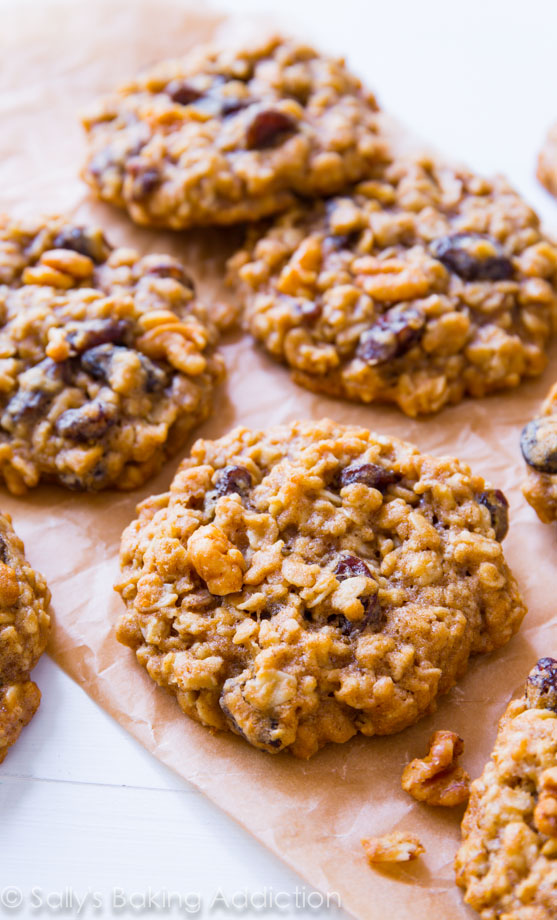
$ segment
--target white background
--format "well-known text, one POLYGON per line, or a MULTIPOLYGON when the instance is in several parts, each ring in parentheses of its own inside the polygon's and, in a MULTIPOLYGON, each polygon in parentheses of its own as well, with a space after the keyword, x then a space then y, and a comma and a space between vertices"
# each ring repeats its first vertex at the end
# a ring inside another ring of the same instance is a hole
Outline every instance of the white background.
MULTIPOLYGON (((228 897, 245 888, 255 893, 265 888, 293 894, 304 883, 201 796, 152 758, 45 657, 34 673, 43 694, 42 707, 0 769, 0 899, 7 886, 21 887, 27 901, 17 913, 0 908, 0 916, 78 916, 76 901, 69 909, 34 911, 29 897, 32 884, 44 895, 102 893, 104 906, 95 914, 91 900, 79 916, 189 916, 186 912, 156 910, 112 911, 109 904, 114 886, 139 896, 148 889, 199 894, 204 906, 197 916, 232 917, 246 914, 208 910, 219 889, 228 897)), ((445 0, 338 0, 334 3, 309 0, 223 0, 206 5, 242 14, 271 12, 278 23, 334 52, 344 53, 376 92, 383 106, 438 148, 484 172, 504 171, 543 215, 548 224, 557 226, 557 206, 534 181, 535 155, 548 125, 557 115, 557 2, 553 0, 469 0, 458 4, 445 0)), ((337 916, 341 914, 291 909, 286 911, 267 909, 262 916, 337 916)))

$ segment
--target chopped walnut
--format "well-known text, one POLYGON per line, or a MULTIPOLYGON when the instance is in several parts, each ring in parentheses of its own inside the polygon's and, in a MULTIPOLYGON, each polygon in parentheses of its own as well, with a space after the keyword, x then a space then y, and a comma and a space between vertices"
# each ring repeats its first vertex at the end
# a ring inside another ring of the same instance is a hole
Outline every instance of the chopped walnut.
POLYGON ((538 801, 534 813, 534 822, 537 828, 541 833, 551 837, 557 837, 557 767, 551 767, 543 772, 540 779, 540 789, 538 801))
POLYGON ((417 859, 425 850, 418 837, 414 834, 403 832, 394 832, 380 837, 363 838, 361 842, 370 865, 386 862, 404 862, 417 859))
POLYGON ((466 802, 469 797, 470 775, 456 762, 463 751, 463 741, 456 733, 448 731, 438 731, 431 737, 429 754, 424 759, 414 759, 404 769, 401 780, 402 788, 419 801, 434 805, 450 807, 466 802))
POLYGON ((187 551, 191 563, 199 575, 206 583, 211 594, 222 596, 230 594, 241 590, 243 582, 243 573, 246 567, 242 554, 228 539, 226 535, 217 527, 213 523, 200 528, 192 534, 188 542, 187 551))

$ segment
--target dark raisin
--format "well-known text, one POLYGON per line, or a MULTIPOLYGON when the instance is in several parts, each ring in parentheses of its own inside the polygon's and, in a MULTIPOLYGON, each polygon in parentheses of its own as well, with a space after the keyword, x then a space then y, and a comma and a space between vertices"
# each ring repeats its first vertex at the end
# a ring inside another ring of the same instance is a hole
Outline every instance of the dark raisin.
POLYGON ((348 578, 354 577, 362 575, 371 579, 372 575, 366 564, 360 558, 350 555, 346 555, 339 560, 334 571, 338 581, 342 581, 348 578))
POLYGON ((5 564, 7 563, 9 558, 8 547, 4 538, 0 533, 0 561, 5 564))
MULTIPOLYGON (((377 594, 369 596, 361 596, 359 599, 364 608, 363 617, 357 621, 352 621, 343 615, 332 618, 337 621, 342 634, 352 639, 369 627, 375 630, 382 624, 383 615, 377 594)), ((363 560, 351 555, 346 555, 339 560, 334 571, 338 581, 342 581, 348 578, 363 576, 372 578, 371 572, 363 560)))
POLYGON ((241 466, 229 465, 221 470, 216 485, 216 493, 221 496, 237 493, 241 495, 247 494, 252 485, 252 477, 248 470, 241 466))
POLYGON ((203 93, 185 80, 173 79, 167 86, 165 90, 166 94, 175 102, 182 105, 187 106, 198 100, 202 97, 203 93))
MULTIPOLYGON (((81 365, 93 378, 109 383, 113 360, 119 355, 131 350, 124 347, 108 343, 91 348, 81 355, 81 365)), ((164 370, 140 352, 136 352, 145 375, 144 390, 150 393, 162 390, 167 385, 167 376, 164 370)))
POLYGON ((14 422, 18 422, 26 418, 29 418, 37 414, 49 403, 51 396, 49 393, 39 390, 20 389, 12 398, 6 406, 6 412, 14 422))
POLYGON ((119 351, 124 351, 124 349, 111 343, 105 343, 85 351, 81 356, 81 364, 84 370, 88 372, 93 378, 107 382, 110 374, 113 359, 119 351))
POLYGON ((513 266, 511 260, 505 256, 502 248, 496 240, 484 234, 461 232, 439 238, 433 241, 430 248, 432 255, 451 271, 466 281, 487 280, 493 281, 510 279, 513 275, 513 266), (482 241, 489 243, 495 255, 479 255, 477 251, 482 241))
POLYGON ((529 708, 548 709, 557 712, 557 660, 550 657, 542 657, 536 664, 528 676, 525 694, 529 708))
POLYGON ((421 313, 413 309, 400 310, 395 308, 385 314, 370 328, 361 335, 356 355, 370 366, 378 365, 402 356, 421 339, 425 328, 425 318, 421 313))
POLYGON ((247 128, 246 143, 248 149, 260 149, 269 147, 280 141, 284 140, 286 134, 291 133, 297 130, 297 123, 292 117, 285 113, 274 109, 267 109, 257 113, 247 128))
POLYGON ((195 290, 195 285, 192 279, 185 271, 183 267, 178 260, 164 258, 159 262, 148 267, 146 274, 162 278, 172 278, 176 280, 193 291, 195 290))
POLYGON ((355 462, 342 469, 338 478, 338 483, 340 488, 347 486, 354 483, 360 483, 383 492, 387 489, 387 487, 400 481, 402 477, 400 473, 375 464, 362 462, 355 462))
POLYGON ((67 410, 58 417, 55 426, 57 433, 61 436, 77 442, 84 442, 101 438, 117 420, 118 411, 116 406, 99 399, 95 399, 79 408, 67 410))
POLYGON ((100 230, 89 230, 84 228, 72 226, 67 226, 58 233, 53 242, 52 247, 56 248, 71 250, 79 253, 90 258, 97 264, 106 260, 112 248, 100 230))
POLYGON ((158 392, 164 389, 168 382, 168 376, 166 372, 142 353, 138 352, 138 356, 146 378, 145 383, 145 390, 149 393, 158 392))
POLYGON ((78 324, 77 328, 71 330, 67 335, 67 340, 75 354, 80 354, 96 346, 109 343, 118 344, 122 343, 129 328, 129 324, 126 320, 106 319, 93 319, 78 324))
POLYGON ((148 195, 156 189, 161 181, 161 176, 158 170, 140 159, 135 159, 131 158, 128 163, 128 170, 133 180, 131 196, 134 200, 140 200, 148 195))
POLYGON ((557 474, 557 416, 545 416, 531 420, 523 429, 520 443, 523 456, 528 465, 539 472, 549 474, 557 474))
POLYGON ((252 104, 252 100, 229 96, 222 96, 220 105, 221 107, 221 114, 223 117, 227 117, 237 113, 238 112, 243 110, 252 104))
POLYGON ((5 410, 10 419, 16 422, 35 416, 44 410, 60 387, 61 383, 65 382, 67 371, 67 366, 65 362, 58 363, 49 358, 45 358, 33 368, 34 375, 38 378, 43 377, 42 386, 38 379, 36 385, 32 388, 21 387, 8 403, 5 410))
POLYGON ((507 534, 509 526, 508 515, 508 500, 502 491, 498 489, 491 489, 479 493, 477 497, 479 503, 488 508, 490 515, 492 526, 495 532, 495 538, 500 542, 504 539, 507 534))

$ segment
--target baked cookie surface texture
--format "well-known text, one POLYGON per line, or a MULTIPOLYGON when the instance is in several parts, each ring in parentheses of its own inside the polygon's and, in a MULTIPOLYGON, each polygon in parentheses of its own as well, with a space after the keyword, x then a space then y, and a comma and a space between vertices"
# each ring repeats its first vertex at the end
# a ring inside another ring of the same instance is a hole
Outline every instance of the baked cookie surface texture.
POLYGON ((534 508, 542 522, 547 523, 557 520, 557 382, 552 388, 542 406, 540 415, 527 423, 522 432, 521 439, 521 450, 528 467, 528 478, 523 487, 523 492, 527 500, 534 508))
POLYGON ((184 712, 211 728, 232 730, 260 749, 273 753, 287 748, 298 757, 309 757, 329 741, 344 742, 358 732, 368 735, 397 733, 434 708, 437 695, 447 692, 466 670, 470 654, 488 652, 508 642, 526 612, 500 544, 507 530, 506 497, 455 459, 427 457, 405 442, 327 421, 297 423, 261 431, 239 428, 217 441, 198 441, 179 469, 168 493, 147 499, 139 506, 137 519, 124 532, 121 549, 121 579, 117 587, 127 607, 117 626, 117 639, 131 648, 153 679, 174 694, 184 712))
POLYGON ((135 221, 148 226, 174 228, 253 221, 291 206, 297 194, 307 196, 332 194, 363 177, 372 163, 384 157, 385 143, 380 136, 375 99, 346 68, 343 60, 324 57, 306 44, 273 37, 244 50, 204 47, 179 60, 166 61, 98 102, 83 119, 89 143, 89 157, 82 175, 101 198, 126 209, 135 221))
POLYGON ((557 248, 542 236, 537 216, 503 179, 486 180, 464 169, 456 169, 427 156, 412 156, 375 168, 373 175, 347 195, 312 205, 307 203, 280 216, 265 230, 252 229, 244 249, 230 259, 230 276, 245 304, 246 326, 273 357, 289 366, 296 382, 318 392, 364 402, 394 402, 410 416, 434 412, 448 404, 517 386, 523 378, 540 374, 546 365, 545 345, 557 328, 557 248))
POLYGON ((76 226, 61 218, 32 222, 17 222, 4 218, 0 224, 0 474, 12 492, 20 495, 43 479, 57 482, 71 489, 93 491, 109 487, 132 488, 147 480, 182 443, 190 429, 209 415, 212 389, 224 374, 222 360, 212 352, 217 334, 180 263, 169 256, 150 254, 142 258, 134 249, 110 249, 100 230, 76 226))
POLYGON ((0 763, 4 760, 9 747, 16 741, 22 729, 31 719, 40 704, 40 691, 29 675, 46 646, 50 624, 49 606, 50 594, 43 576, 33 570, 25 560, 23 543, 14 532, 9 515, 0 514, 0 763))
POLYGON ((463 842, 455 862, 458 884, 465 889, 465 900, 486 920, 553 920, 557 915, 557 659, 541 658, 529 675, 524 696, 510 703, 500 723, 493 754, 481 777, 472 784, 470 801, 462 824, 463 842))

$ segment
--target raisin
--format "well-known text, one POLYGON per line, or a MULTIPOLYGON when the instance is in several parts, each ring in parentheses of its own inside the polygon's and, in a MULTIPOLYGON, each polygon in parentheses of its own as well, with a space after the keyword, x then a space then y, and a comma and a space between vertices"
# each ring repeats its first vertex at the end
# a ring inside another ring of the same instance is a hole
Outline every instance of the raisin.
POLYGON ((61 436, 77 442, 84 442, 101 438, 117 420, 118 411, 115 405, 96 399, 76 409, 68 409, 58 417, 55 426, 57 433, 61 436))
POLYGON ((148 195, 156 189, 161 181, 161 176, 158 170, 140 159, 135 159, 131 158, 128 163, 128 170, 133 180, 131 195, 134 200, 140 200, 148 195))
POLYGON ((252 100, 229 96, 223 96, 221 100, 221 114, 223 117, 227 117, 245 109, 252 104, 252 100))
POLYGON ((507 534, 509 528, 508 513, 508 500, 502 491, 498 489, 491 489, 479 493, 477 497, 479 503, 488 508, 490 515, 492 526, 495 532, 495 537, 497 541, 501 542, 507 534))
POLYGON ((185 271, 179 261, 169 258, 165 258, 160 261, 147 268, 146 274, 162 278, 172 278, 194 291, 196 286, 191 278, 185 271))
POLYGON ((145 390, 149 393, 158 392, 164 389, 168 382, 168 377, 166 372, 142 353, 138 352, 140 362, 146 377, 145 384, 145 390))
POLYGON ((287 133, 291 133, 297 130, 297 123, 292 117, 285 113, 274 109, 267 109, 257 113, 247 128, 246 141, 248 149, 260 149, 270 147, 278 141, 282 141, 287 133))
POLYGON ((371 579, 371 572, 365 563, 357 557, 351 555, 347 555, 340 559, 334 571, 338 581, 342 581, 348 578, 354 577, 362 575, 371 579))
POLYGON ((105 261, 110 253, 112 248, 100 230, 89 230, 84 228, 72 226, 67 226, 58 233, 53 242, 52 248, 57 249, 64 249, 71 250, 88 257, 97 264, 105 261))
POLYGON ((6 412, 15 423, 32 417, 43 411, 51 401, 55 393, 59 389, 57 385, 65 381, 68 366, 63 362, 58 363, 49 358, 45 358, 33 368, 34 373, 44 378, 43 386, 37 385, 32 388, 21 387, 15 395, 11 398, 6 407, 6 412))
POLYGON ((370 328, 361 335, 356 355, 370 366, 378 365, 402 356, 421 339, 425 328, 425 319, 421 313, 413 309, 400 310, 395 308, 385 314, 370 328))
POLYGON ((549 709, 557 713, 557 660, 550 657, 542 657, 536 664, 528 676, 525 694, 529 708, 549 709))
POLYGON ((497 241, 486 235, 478 233, 469 233, 461 232, 439 238, 433 241, 430 248, 432 255, 451 271, 466 281, 489 280, 493 281, 510 279, 513 275, 513 266, 511 260, 505 256, 502 248, 497 241), (478 255, 474 251, 482 241, 488 241, 496 255, 478 255))
POLYGON ((4 538, 0 533, 0 561, 5 564, 8 563, 9 556, 8 547, 4 538))
POLYGON ((67 335, 67 340, 75 354, 80 354, 96 346, 109 343, 118 344, 122 343, 129 328, 128 322, 124 320, 108 319, 93 319, 78 324, 77 328, 70 331, 67 335))
POLYGON ((539 472, 549 474, 557 474, 557 416, 546 416, 534 419, 527 424, 522 431, 520 444, 523 456, 528 465, 539 472))
POLYGON ((118 351, 124 351, 125 350, 108 342, 85 351, 81 356, 81 364, 84 370, 88 372, 93 378, 108 382, 109 377, 113 360, 118 351))
MULTIPOLYGON (((81 356, 81 365, 93 378, 109 383, 113 360, 119 354, 123 354, 131 350, 124 347, 107 343, 92 348, 84 352, 81 356)), ((167 376, 165 371, 140 352, 136 352, 145 375, 145 391, 151 393, 163 389, 167 383, 167 376)))
POLYGON ((236 493, 242 495, 246 494, 252 486, 252 477, 248 470, 241 466, 229 465, 222 469, 216 484, 216 488, 217 494, 222 496, 236 493))
POLYGON ((39 390, 20 389, 12 398, 7 405, 6 411, 13 421, 18 422, 26 418, 29 418, 37 414, 49 403, 51 396, 46 392, 39 390))
POLYGON ((360 483, 383 492, 387 489, 387 487, 400 481, 403 476, 399 473, 375 464, 362 462, 355 462, 341 470, 338 480, 338 484, 340 488, 347 486, 354 483, 360 483))
POLYGON ((198 100, 202 97, 203 93, 185 80, 173 79, 167 86, 165 90, 166 94, 175 102, 182 105, 187 106, 198 100))
MULTIPOLYGON (((383 615, 377 594, 369 596, 361 596, 359 599, 364 608, 363 617, 357 621, 352 621, 343 615, 334 618, 342 634, 352 639, 369 627, 375 631, 379 628, 383 619, 383 615)), ((339 560, 335 568, 334 573, 339 581, 358 576, 373 577, 367 565, 360 558, 350 555, 346 555, 339 560)))

